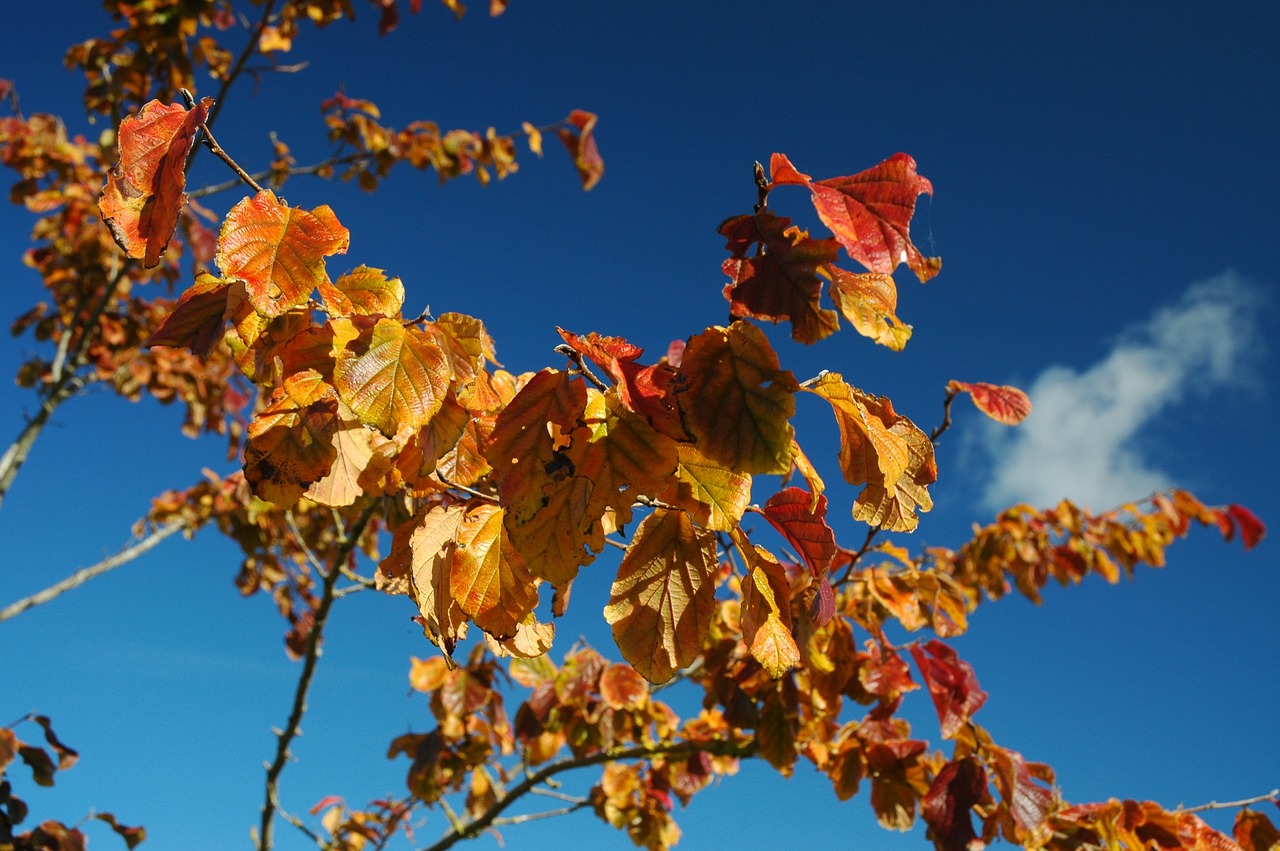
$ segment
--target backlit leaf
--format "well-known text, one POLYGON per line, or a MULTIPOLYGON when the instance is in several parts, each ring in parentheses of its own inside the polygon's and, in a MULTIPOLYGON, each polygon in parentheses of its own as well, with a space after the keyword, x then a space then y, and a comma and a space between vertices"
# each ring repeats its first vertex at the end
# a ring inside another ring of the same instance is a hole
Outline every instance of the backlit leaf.
POLYGON ((338 402, 332 388, 313 370, 286 377, 284 385, 274 391, 271 401, 250 423, 244 457, 244 477, 259 498, 281 505, 293 505, 312 483, 322 479, 329 471, 336 455, 332 438, 339 427, 338 402))
POLYGON ((1266 535, 1266 527, 1254 513, 1242 505, 1236 504, 1229 504, 1225 510, 1227 514, 1239 528, 1244 549, 1248 550, 1258 545, 1266 535))
POLYGON ((224 336, 229 293, 232 283, 206 273, 200 273, 193 285, 183 292, 173 310, 146 342, 145 346, 168 346, 188 348, 196 356, 207 356, 224 336))
POLYGON ((684 352, 679 374, 685 383, 675 394, 683 419, 704 456, 737 472, 782 474, 790 470, 793 430, 789 421, 795 410, 794 392, 799 388, 792 374, 779 368, 778 358, 761 330, 741 320, 728 328, 712 327, 692 339, 684 352))
POLYGON ((839 374, 827 373, 807 389, 827 400, 832 406, 841 434, 840 467, 846 481, 851 484, 861 484, 878 480, 883 486, 892 487, 907 469, 910 459, 909 447, 904 439, 891 431, 888 425, 869 411, 868 406, 875 398, 845 383, 839 374))
POLYGON ((937 774, 928 793, 921 799, 921 814, 930 828, 930 835, 938 851, 972 851, 975 842, 981 845, 972 824, 971 811, 987 792, 987 773, 979 760, 971 756, 946 764, 937 774))
POLYGON ((235 204, 224 221, 218 241, 217 262, 225 277, 243 280, 255 310, 264 316, 273 317, 306 303, 315 289, 327 280, 324 256, 346 252, 349 245, 349 233, 328 206, 321 206, 309 212, 282 204, 269 189, 235 204))
POLYGON ((897 299, 896 284, 891 275, 876 272, 854 273, 829 265, 820 271, 830 279, 831 297, 840 313, 849 321, 860 334, 895 351, 902 351, 912 333, 912 326, 903 323, 896 315, 897 299))
POLYGON ((573 159, 583 185, 584 190, 590 190, 598 183, 604 173, 604 164, 598 150, 594 136, 594 131, 597 120, 596 114, 580 110, 573 110, 565 121, 566 125, 557 129, 557 134, 573 159))
POLYGON ((888 399, 881 397, 868 397, 867 408, 870 414, 888 426, 890 432, 905 441, 908 451, 908 463, 904 472, 892 486, 876 480, 869 481, 855 502, 853 513, 854 519, 891 531, 909 532, 915 530, 919 521, 917 511, 928 512, 934 505, 926 487, 937 480, 937 469, 933 445, 928 436, 907 418, 896 413, 888 399))
POLYGON ((960 658, 950 646, 938 640, 931 640, 923 645, 913 645, 910 651, 920 670, 931 696, 941 723, 941 732, 944 738, 953 738, 986 701, 987 693, 980 688, 973 667, 960 658))
POLYGON ((355 313, 367 315, 397 316, 402 308, 405 294, 403 284, 399 278, 387 278, 383 270, 360 266, 330 283, 326 280, 320 280, 318 287, 325 310, 332 315, 349 315, 355 313))
POLYGON ((659 433, 641 416, 627 409, 621 402, 615 388, 602 395, 592 389, 587 410, 586 424, 592 432, 586 442, 578 442, 569 456, 575 460, 576 476, 588 478, 592 482, 591 503, 587 513, 597 519, 608 509, 614 510, 616 526, 624 525, 630 521, 632 505, 640 496, 655 497, 675 471, 678 461, 677 444, 665 435, 659 433))
POLYGON ((735 317, 750 317, 774 322, 791 320, 793 339, 809 345, 839 330, 837 313, 820 307, 821 282, 817 269, 837 260, 837 241, 811 239, 806 231, 790 226, 790 219, 775 216, 766 209, 756 214, 738 216, 722 222, 718 231, 726 237, 733 256, 722 264, 723 271, 733 281, 723 289, 735 317), (753 252, 752 245, 763 248, 763 252, 753 252))
POLYGON ((676 506, 688 512, 694 521, 705 528, 717 531, 729 531, 737 525, 750 501, 751 489, 751 475, 743 473, 736 473, 705 457, 693 444, 677 444, 678 462, 674 475, 659 498, 662 502, 676 506))
POLYGON ((414 327, 406 327, 394 319, 384 318, 341 350, 335 365, 334 382, 339 395, 363 422, 391 437, 404 428, 416 430, 425 426, 443 405, 450 377, 444 353, 426 334, 414 327))
POLYGON ((468 508, 457 529, 454 563, 450 571, 450 594, 479 627, 499 639, 515 637, 518 625, 533 611, 538 599, 536 583, 528 571, 520 554, 511 547, 503 530, 503 511, 490 503, 476 502, 468 508))
POLYGON ((824 581, 836 551, 834 532, 825 520, 827 505, 826 497, 818 494, 816 506, 812 507, 814 496, 801 488, 791 487, 778 492, 767 501, 761 513, 786 539, 804 559, 814 577, 824 581))
POLYGON ((197 132, 213 103, 212 98, 204 98, 189 111, 180 104, 165 105, 155 100, 146 104, 138 114, 125 118, 118 131, 120 160, 111 170, 99 200, 101 213, 117 244, 130 257, 142 260, 144 267, 151 268, 158 264, 176 228, 182 206, 185 202, 185 164, 197 132))
POLYGON ((451 593, 451 571, 458 529, 467 509, 460 503, 445 507, 435 506, 421 512, 408 522, 414 524, 410 540, 411 554, 411 594, 420 611, 425 635, 450 657, 457 643, 466 633, 467 616, 451 593))
POLYGON ((970 383, 952 380, 948 384, 948 393, 965 392, 969 393, 976 407, 990 418, 1005 425, 1017 425, 1031 412, 1031 401, 1021 389, 1007 385, 999 386, 982 382, 970 383))
POLYGON ((711 624, 715 606, 713 575, 716 566, 714 536, 709 532, 696 530, 684 512, 657 509, 640 524, 618 570, 604 614, 613 631, 614 638, 625 659, 651 683, 663 683, 694 660, 711 624))
POLYGON ((1233 836, 1244 851, 1270 851, 1280 845, 1280 832, 1265 814, 1246 807, 1239 812, 1233 826, 1233 836))
POLYGON ((918 194, 933 194, 931 182, 917 174, 914 158, 900 153, 857 175, 815 181, 796 170, 784 154, 774 154, 771 161, 772 181, 778 185, 803 185, 810 189, 819 216, 852 257, 871 271, 888 274, 900 263, 906 263, 923 283, 935 275, 941 268, 941 259, 924 257, 909 238, 909 226, 918 194))
POLYGON ((746 575, 741 578, 741 625, 743 641, 754 656, 774 679, 800 664, 799 649, 791 632, 790 586, 783 568, 773 557, 761 548, 751 546, 743 533, 739 531, 733 535, 746 564, 746 575))
POLYGON ((312 484, 305 493, 306 498, 324 505, 335 507, 352 505, 366 490, 361 483, 361 475, 369 465, 374 453, 374 440, 386 442, 383 437, 364 427, 344 406, 340 405, 338 424, 332 438, 335 457, 327 474, 312 484))

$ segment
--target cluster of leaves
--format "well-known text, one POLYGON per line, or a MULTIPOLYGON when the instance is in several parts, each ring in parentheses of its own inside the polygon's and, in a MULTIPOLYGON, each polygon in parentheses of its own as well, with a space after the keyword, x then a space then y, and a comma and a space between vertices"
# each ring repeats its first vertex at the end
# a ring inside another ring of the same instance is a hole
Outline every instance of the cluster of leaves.
MULTIPOLYGON (((4 851, 82 851, 86 846, 86 837, 80 829, 54 820, 48 820, 25 832, 15 834, 15 829, 26 820, 29 810, 25 801, 14 794, 9 774, 10 768, 18 758, 30 769, 32 779, 38 786, 54 786, 56 772, 70 768, 78 761, 78 753, 60 740, 47 717, 31 714, 6 727, 0 727, 0 848, 4 851), (15 727, 27 720, 42 728, 47 748, 19 740, 15 727)), ((146 838, 144 828, 122 825, 111 813, 103 812, 93 815, 96 819, 106 823, 123 839, 130 850, 146 838)))
MULTIPOLYGON (((838 328, 838 313, 818 306, 822 280, 831 281, 837 308, 863 335, 893 348, 906 344, 889 275, 901 258, 925 281, 940 267, 912 246, 907 230, 916 195, 932 189, 904 154, 855 176, 814 181, 776 154, 754 212, 725 220, 727 297, 737 321, 698 332, 649 365, 626 339, 560 331, 568 367, 515 376, 503 370, 481 321, 461 314, 404 317, 401 281, 367 266, 331 277, 326 259, 346 251, 350 236, 329 207, 298 210, 264 189, 233 207, 216 240, 218 274, 202 273, 149 342, 205 354, 223 345, 259 395, 244 452, 243 481, 256 500, 228 502, 218 522, 249 530, 246 563, 270 565, 269 551, 292 548, 295 570, 259 572, 304 640, 311 622, 296 616, 295 599, 319 611, 304 565, 306 550, 324 551, 317 512, 378 505, 394 536, 373 580, 384 592, 412 597, 426 636, 446 654, 414 667, 414 684, 430 694, 436 730, 399 737, 389 751, 411 757, 407 798, 357 810, 329 801, 323 822, 333 842, 352 846, 402 830, 412 809, 464 795, 445 845, 492 827, 507 805, 562 770, 606 764, 590 795, 577 801, 648 848, 668 848, 680 835, 670 815, 673 795, 684 801, 743 756, 759 755, 786 775, 804 757, 830 777, 841 799, 870 782, 872 807, 885 827, 907 830, 920 815, 939 849, 961 849, 998 836, 1031 847, 1078 849, 1143 823, 1177 824, 1178 848, 1227 841, 1190 813, 1169 814, 1151 802, 1068 807, 1054 790, 1051 770, 997 744, 971 717, 986 701, 973 669, 939 639, 909 643, 919 680, 885 627, 959 635, 981 596, 1000 597, 1013 585, 1032 598, 1051 576, 1067 583, 1094 571, 1113 581, 1139 563, 1161 565, 1164 548, 1197 520, 1256 545, 1262 525, 1243 507, 1209 508, 1182 491, 1097 517, 1067 503, 1050 512, 1016 506, 957 553, 936 548, 917 560, 889 544, 890 565, 864 566, 869 551, 840 548, 828 522, 824 485, 789 425, 799 391, 828 400, 840 431, 839 468, 847 483, 863 486, 851 514, 877 531, 914 531, 937 476, 933 439, 891 405, 830 373, 797 382, 751 319, 790 320, 794 339, 812 343, 838 328), (564 613, 575 576, 612 541, 625 550, 604 615, 629 666, 608 664, 591 648, 578 647, 558 669, 547 660, 555 628, 536 617, 541 584, 551 585, 553 614, 564 613), (770 191, 790 183, 807 187, 835 239, 816 241, 770 211, 770 191), (931 751, 896 711, 922 682, 932 696, 951 755, 931 751), (702 687, 704 712, 684 723, 648 687, 679 676, 702 687), (287 545, 245 517, 267 502, 305 521, 287 545), (748 511, 765 518, 798 556, 784 559, 751 540, 742 520, 748 511), (510 722, 503 707, 497 658, 506 656, 515 682, 533 691, 510 722), (807 487, 783 487, 761 506, 750 505, 753 476, 799 474, 807 487), (459 668, 451 656, 472 626, 485 636, 459 668), (834 266, 837 243, 868 270, 857 275, 834 266), (648 509, 628 539, 619 542, 638 505, 648 509), (871 709, 860 720, 847 717, 846 698, 871 709)), ((166 138, 156 165, 141 164, 145 210, 176 209, 147 219, 113 200, 118 172, 104 194, 104 209, 124 250, 142 261, 181 203, 180 172, 166 173, 164 159, 183 157, 205 108, 155 105, 121 127, 122 161, 134 138, 166 138)), ((1030 408, 1015 388, 953 380, 946 401, 966 392, 992 418, 1014 425, 1030 408)), ((189 493, 173 495, 154 518, 191 511, 189 493)))

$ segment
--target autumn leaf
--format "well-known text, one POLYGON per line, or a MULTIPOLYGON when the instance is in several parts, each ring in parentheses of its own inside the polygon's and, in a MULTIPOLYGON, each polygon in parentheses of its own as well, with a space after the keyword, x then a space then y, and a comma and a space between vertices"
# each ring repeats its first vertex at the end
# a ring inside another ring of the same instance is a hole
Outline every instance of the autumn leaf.
POLYGON ((816 383, 806 389, 827 400, 832 406, 841 435, 839 458, 840 467, 846 482, 856 485, 878 480, 884 487, 893 487, 906 471, 910 461, 910 450, 905 440, 893 432, 886 423, 871 413, 869 406, 875 404, 875 398, 847 384, 838 373, 825 373, 816 383))
POLYGON ((677 467, 678 459, 677 443, 655 430, 646 419, 623 406, 615 387, 603 394, 591 389, 584 420, 591 433, 586 441, 577 441, 570 454, 576 465, 576 476, 588 478, 592 484, 590 505, 586 513, 595 519, 611 508, 615 513, 615 523, 620 526, 630 521, 633 504, 641 497, 653 497, 664 488, 677 467))
POLYGON ((224 336, 229 292, 232 282, 201 272, 193 285, 183 292, 173 310, 146 342, 146 347, 167 346, 188 348, 195 356, 207 356, 224 336))
POLYGON ((287 377, 283 386, 273 392, 270 403, 250 423, 244 457, 245 478, 260 499, 286 506, 294 504, 308 487, 328 473, 335 457, 333 437, 338 428, 338 401, 332 389, 316 371, 309 370, 287 377))
POLYGON ((451 590, 451 573, 458 530, 467 509, 461 503, 446 507, 434 506, 422 510, 408 521, 413 530, 410 537, 411 563, 411 594, 420 611, 424 634, 446 653, 450 666, 452 653, 458 641, 466 635, 467 616, 453 596, 451 590))
POLYGON ((680 369, 683 386, 674 394, 685 424, 696 440, 702 455, 739 473, 762 474, 781 474, 790 470, 793 430, 789 421, 795 410, 794 392, 799 388, 792 373, 780 369, 778 358, 761 330, 741 320, 726 328, 713 326, 692 339, 685 350, 680 369))
POLYGON ((120 160, 110 171, 99 201, 100 211, 117 244, 130 257, 142 260, 145 268, 156 267, 176 228, 181 209, 185 202, 185 172, 186 160, 200 126, 204 122, 213 103, 212 98, 204 98, 189 111, 180 104, 165 105, 156 100, 148 102, 137 115, 126 117, 118 131, 120 160))
POLYGON ((391 318, 380 318, 372 328, 346 344, 339 354, 334 369, 334 383, 340 397, 362 421, 390 437, 405 428, 416 430, 426 425, 442 406, 449 384, 450 375, 444 353, 426 333, 391 318))
POLYGON ((987 790, 987 774, 980 761, 970 756, 946 764, 936 776, 928 792, 921 800, 921 814, 930 829, 929 834, 939 851, 970 851, 975 847, 974 843, 981 845, 972 825, 971 812, 974 806, 982 800, 987 790))
POLYGON ((559 127, 556 132, 572 158, 585 190, 590 190, 598 183, 604 173, 604 164, 598 150, 594 135, 597 118, 595 114, 580 110, 573 110, 564 122, 567 126, 559 127))
POLYGON ((657 496, 661 501, 687 511, 695 522, 708 529, 716 531, 729 531, 737 525, 750 501, 752 480, 749 474, 735 472, 707 458, 693 444, 677 444, 678 462, 673 476, 669 479, 667 487, 657 496))
POLYGON ((362 475, 372 460, 374 453, 375 441, 386 443, 387 439, 364 427, 346 406, 338 404, 338 423, 332 438, 334 459, 327 474, 309 486, 304 495, 308 498, 323 505, 338 507, 351 505, 367 491, 362 482, 362 475))
POLYGON ((273 317, 306 303, 313 291, 327 280, 324 257, 347 252, 350 234, 327 205, 308 212, 282 204, 270 190, 264 190, 235 205, 225 218, 219 237, 216 261, 224 276, 244 281, 255 310, 264 316, 273 317))
POLYGON ((929 437, 907 418, 895 412, 890 401, 884 397, 866 397, 865 404, 869 414, 887 426, 890 433, 902 439, 908 450, 907 467, 893 485, 872 479, 859 495, 853 507, 853 518, 890 531, 913 532, 920 521, 917 512, 927 512, 934 506, 926 487, 937 480, 937 468, 933 444, 929 437))
POLYGON ((1242 505, 1236 504, 1230 504, 1225 508, 1225 512, 1239 529, 1245 551, 1251 549, 1259 544, 1265 536, 1266 528, 1260 519, 1251 511, 1242 505))
POLYGON ((714 607, 715 537, 709 532, 696 530, 684 512, 658 509, 640 524, 620 565, 604 615, 612 627, 614 638, 625 659, 651 683, 664 683, 695 659, 711 623, 714 607))
POLYGON ((969 720, 971 716, 983 706, 988 694, 979 687, 973 667, 958 656, 950 646, 935 639, 923 645, 913 645, 910 651, 922 674, 940 720, 942 737, 950 739, 954 737, 969 720))
POLYGON ((992 419, 1005 425, 1017 425, 1031 412, 1031 402, 1023 391, 1015 387, 1007 385, 999 386, 982 382, 970 383, 952 380, 948 383, 947 390, 950 395, 967 391, 977 408, 992 419))
POLYGON ((790 586, 784 569, 768 552, 757 546, 752 546, 740 529, 733 533, 735 543, 746 564, 746 575, 741 578, 741 620, 742 638, 752 655, 775 680, 800 663, 800 652, 791 631, 790 586))
POLYGON ((1265 814, 1245 807, 1238 812, 1233 828, 1234 837, 1244 851, 1270 851, 1280 845, 1280 832, 1265 814))
POLYGON ((852 273, 831 264, 818 271, 830 280, 831 297, 840 313, 849 321, 860 334, 894 351, 903 350, 912 333, 912 326, 903 323, 896 315, 897 297, 896 284, 891 275, 876 272, 852 273))
POLYGON ((450 594, 460 607, 481 629, 499 639, 513 638, 520 623, 533 611, 538 599, 537 584, 529 573, 521 556, 510 544, 504 531, 502 510, 490 503, 476 502, 468 507, 457 529, 453 563, 450 572, 450 594))
POLYGON ((725 220, 717 230, 728 239, 727 247, 733 256, 722 264, 723 271, 733 281, 723 289, 733 316, 758 318, 774 322, 791 320, 793 339, 810 345, 838 330, 838 314, 820 306, 821 280, 818 276, 819 268, 835 262, 838 248, 836 241, 811 239, 806 231, 790 226, 790 219, 775 216, 766 209, 752 215, 744 215, 725 220), (752 253, 752 246, 759 246, 764 251, 752 253))
POLYGON ((827 505, 826 497, 818 494, 816 507, 813 495, 799 487, 789 487, 771 496, 760 513, 773 525, 796 550, 805 561, 813 577, 824 581, 836 551, 834 532, 825 520, 827 505))
POLYGON ((388 278, 383 270, 361 266, 330 283, 322 279, 317 286, 325 309, 331 315, 343 316, 355 314, 393 317, 399 315, 404 302, 405 292, 400 277, 388 278))
POLYGON ((776 152, 771 159, 772 182, 776 185, 802 185, 811 190, 813 202, 819 216, 852 257, 873 272, 890 274, 899 263, 905 262, 923 283, 937 274, 941 267, 940 258, 925 258, 909 239, 909 226, 918 194, 933 194, 931 182, 917 174, 915 160, 908 155, 900 153, 867 170, 851 176, 815 181, 796 170, 785 155, 776 152))

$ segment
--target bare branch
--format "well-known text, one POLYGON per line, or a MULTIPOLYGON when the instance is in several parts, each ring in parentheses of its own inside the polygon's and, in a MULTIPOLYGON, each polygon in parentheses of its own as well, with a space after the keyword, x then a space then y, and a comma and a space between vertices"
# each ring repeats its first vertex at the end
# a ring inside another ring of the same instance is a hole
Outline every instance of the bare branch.
POLYGON ((1272 790, 1268 793, 1256 796, 1251 798, 1228 802, 1211 802, 1204 804, 1185 808, 1179 807, 1177 811, 1191 813, 1221 809, 1232 809, 1244 807, 1254 804, 1280 799, 1280 788, 1272 790))
POLYGON ((111 556, 91 566, 81 570, 45 589, 11 604, 0 611, 0 622, 10 619, 35 606, 48 602, 96 577, 128 563, 153 548, 163 540, 188 527, 186 521, 176 521, 153 531, 148 535, 111 556))
POLYGON ((302 669, 299 675, 292 706, 285 728, 278 732, 276 752, 272 762, 267 769, 265 796, 258 837, 258 850, 265 851, 273 847, 274 817, 279 809, 278 790, 279 777, 290 758, 289 746, 299 733, 301 721, 307 709, 307 698, 321 651, 321 638, 336 595, 337 583, 343 574, 340 568, 353 553, 364 530, 378 509, 380 502, 374 499, 366 508, 340 541, 324 579, 321 599, 315 612, 313 625, 307 637, 302 669))

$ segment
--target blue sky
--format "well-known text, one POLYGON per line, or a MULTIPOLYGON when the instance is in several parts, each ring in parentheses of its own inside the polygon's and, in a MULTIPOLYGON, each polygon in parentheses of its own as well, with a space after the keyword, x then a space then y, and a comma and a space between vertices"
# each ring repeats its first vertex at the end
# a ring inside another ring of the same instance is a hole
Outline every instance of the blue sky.
MULTIPOLYGON (((250 166, 265 165, 274 129, 305 163, 324 155, 318 103, 337 88, 378 102, 389 125, 426 117, 449 127, 515 129, 581 108, 597 112, 606 177, 585 194, 558 148, 489 189, 405 170, 371 196, 347 186, 299 179, 285 187, 291 204, 330 204, 352 232, 351 252, 331 266, 376 265, 404 278, 412 309, 457 310, 484 318, 510 370, 554 364, 555 326, 625 336, 653 353, 724 318, 721 219, 751 209, 751 164, 778 150, 815 178, 854 173, 905 150, 936 189, 919 209, 912 233, 924 252, 943 256, 943 272, 926 286, 900 274, 900 316, 916 328, 904 353, 883 351, 849 331, 804 349, 771 332, 785 365, 803 379, 827 368, 880 395, 927 429, 938 420, 947 379, 1017 384, 1030 392, 1036 412, 1014 432, 989 425, 965 403, 940 448, 936 507, 905 546, 957 545, 1000 504, 1074 497, 1100 509, 1169 485, 1189 487, 1209 503, 1242 502, 1273 526, 1280 521, 1277 375, 1275 233, 1280 221, 1280 115, 1275 98, 1280 8, 1266 4, 898 4, 728 2, 649 4, 514 1, 501 19, 472 14, 458 24, 433 2, 384 40, 361 2, 357 22, 307 34, 293 60, 310 66, 236 90, 219 120, 219 141, 250 166)), ((1280 639, 1275 616, 1280 570, 1273 539, 1247 555, 1203 529, 1174 547, 1167 570, 1141 572, 1136 582, 1050 590, 1042 608, 1012 598, 980 609, 958 647, 992 697, 977 718, 1001 742, 1054 767, 1068 799, 1151 798, 1169 806, 1253 796, 1279 786, 1280 639)), ((83 757, 53 791, 19 787, 37 819, 105 809, 151 830, 150 848, 242 848, 261 803, 262 773, 296 678, 269 600, 239 598, 233 548, 206 531, 190 543, 172 539, 138 562, 0 627, 0 724, 37 709, 83 757)), ((221 443, 181 438, 179 411, 93 394, 64 406, 0 509, 2 606, 118 549, 155 492, 195 482, 202 467, 228 472, 221 443)), ((391 737, 430 726, 423 697, 407 695, 407 657, 431 654, 404 600, 366 595, 344 599, 334 618, 298 757, 283 777, 284 806, 298 813, 329 793, 357 802, 401 789, 407 764, 382 758, 391 737)), ((816 838, 922 848, 875 828, 865 796, 839 805, 826 782, 801 767, 789 782, 757 766, 698 797, 681 819, 687 849, 793 842, 799 818, 816 838)), ((7 0, 0 14, 0 76, 15 81, 25 111, 62 113, 73 131, 95 133, 79 109, 80 82, 60 66, 65 46, 103 31, 100 5, 83 0, 7 0)), ((0 314, 12 318, 41 297, 38 278, 20 264, 31 217, 8 205, 0 211, 0 314)), ((604 559, 585 571, 555 653, 579 635, 612 652, 601 618, 613 564, 604 559)), ((534 849, 600 841, 627 848, 626 838, 584 815, 508 831, 509 847, 534 849)), ((825 411, 802 400, 797 428, 808 453, 834 480, 835 434, 825 411)), ((0 387, 1 427, 15 435, 35 400, 6 380, 0 387)), ((861 542, 846 510, 854 494, 832 487, 833 516, 842 542, 861 542)), ((792 189, 770 198, 777 211, 810 221, 805 193, 792 189)), ((11 373, 36 344, 4 337, 0 361, 11 373)), ((225 180, 217 162, 200 157, 191 185, 225 180)), ((919 734, 937 738, 927 697, 916 695, 919 734)), ((281 826, 279 848, 308 848, 306 838, 281 826)), ((240 196, 229 192, 206 202, 222 213, 240 196)))

